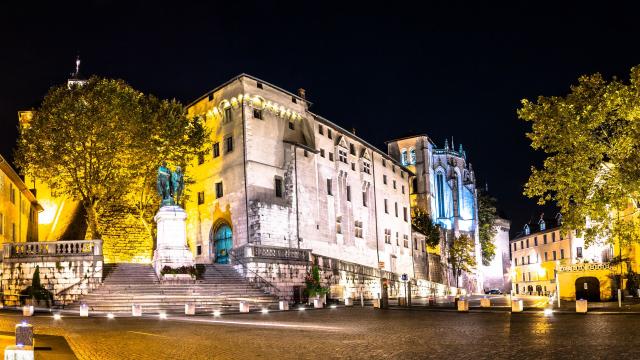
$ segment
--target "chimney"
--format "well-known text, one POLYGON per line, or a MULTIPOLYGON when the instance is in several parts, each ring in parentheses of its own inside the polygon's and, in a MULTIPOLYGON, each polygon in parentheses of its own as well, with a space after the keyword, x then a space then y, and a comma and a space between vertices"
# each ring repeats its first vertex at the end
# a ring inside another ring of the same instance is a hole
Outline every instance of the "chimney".
POLYGON ((306 100, 306 90, 302 88, 299 88, 298 90, 298 94, 301 98, 306 100))

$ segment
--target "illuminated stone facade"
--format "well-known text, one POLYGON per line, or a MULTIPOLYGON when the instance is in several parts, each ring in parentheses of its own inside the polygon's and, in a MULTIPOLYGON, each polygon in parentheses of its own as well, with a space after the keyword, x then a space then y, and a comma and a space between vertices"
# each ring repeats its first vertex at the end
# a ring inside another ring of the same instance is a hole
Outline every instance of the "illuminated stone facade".
MULTIPOLYGON (((303 96, 295 95, 248 75, 240 75, 198 99, 188 107, 189 116, 204 116, 212 135, 213 146, 187 169, 187 173, 194 182, 189 188, 190 196, 186 206, 188 243, 195 252, 197 263, 226 262, 234 256, 232 250, 247 244, 311 250, 313 254, 382 270, 394 274, 406 274, 415 279, 427 279, 428 275, 424 236, 411 229, 411 206, 425 205, 431 214, 439 203, 447 209, 436 220, 453 234, 467 233, 477 240, 475 181, 473 173, 463 152, 436 148, 426 135, 389 142, 388 155, 357 136, 309 110, 309 104, 303 96), (409 144, 423 152, 416 154, 414 162, 404 161, 400 150, 409 144), (434 178, 440 174, 446 176, 441 188, 440 197, 434 193, 434 178), (412 194, 414 172, 418 189, 412 194)), ((433 257, 440 273, 438 282, 452 281, 443 265, 446 254, 440 252, 440 246, 433 257)), ((474 291, 481 281, 474 273, 468 287, 474 291)))
POLYGON ((38 241, 38 213, 43 210, 33 194, 5 159, 0 156, 0 237, 2 243, 38 241))

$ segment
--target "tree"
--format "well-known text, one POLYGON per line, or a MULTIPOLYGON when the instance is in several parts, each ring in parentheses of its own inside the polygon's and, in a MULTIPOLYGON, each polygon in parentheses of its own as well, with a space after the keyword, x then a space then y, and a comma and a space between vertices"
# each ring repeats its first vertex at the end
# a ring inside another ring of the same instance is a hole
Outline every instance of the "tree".
POLYGON ((482 252, 482 264, 488 267, 495 256, 496 247, 493 240, 497 232, 496 220, 498 219, 496 207, 496 199, 492 197, 487 193, 479 190, 477 199, 478 203, 479 238, 482 252))
POLYGON ((462 274, 462 272, 470 272, 476 265, 476 261, 473 252, 475 247, 474 240, 466 234, 463 234, 454 238, 449 247, 448 261, 452 268, 454 275, 456 278, 456 287, 459 287, 459 278, 462 274))
POLYGON ((16 153, 16 160, 23 173, 38 178, 50 187, 54 196, 63 196, 78 200, 85 209, 91 238, 100 238, 100 216, 112 206, 137 204, 143 208, 148 195, 141 195, 141 191, 147 188, 161 157, 183 163, 201 148, 205 132, 199 118, 188 119, 181 105, 175 101, 159 100, 135 90, 123 81, 93 77, 83 84, 69 87, 59 86, 50 89, 42 104, 29 124, 22 129, 16 153))
POLYGON ((441 236, 440 227, 438 224, 435 224, 428 213, 418 208, 414 208, 412 211, 412 225, 415 230, 425 235, 426 239, 425 240, 427 246, 432 247, 439 245, 441 236))
POLYGON ((567 96, 538 97, 535 103, 524 99, 518 113, 520 118, 532 124, 532 130, 527 135, 534 149, 543 151, 546 155, 542 168, 532 167, 530 176, 523 193, 532 198, 537 198, 540 205, 550 201, 556 202, 563 216, 563 229, 567 231, 575 229, 584 235, 586 246, 602 239, 622 245, 640 241, 640 223, 638 219, 638 205, 640 198, 640 159, 637 155, 640 151, 640 65, 632 68, 629 84, 614 78, 609 82, 599 74, 580 77, 577 85, 572 86, 567 96))

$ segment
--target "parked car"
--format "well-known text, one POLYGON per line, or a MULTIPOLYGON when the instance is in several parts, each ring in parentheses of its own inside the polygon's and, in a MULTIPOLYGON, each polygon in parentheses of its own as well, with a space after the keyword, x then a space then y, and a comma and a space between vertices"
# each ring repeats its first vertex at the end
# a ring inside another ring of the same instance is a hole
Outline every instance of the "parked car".
POLYGON ((501 295, 502 293, 503 292, 499 289, 492 289, 485 291, 485 294, 490 294, 501 295))

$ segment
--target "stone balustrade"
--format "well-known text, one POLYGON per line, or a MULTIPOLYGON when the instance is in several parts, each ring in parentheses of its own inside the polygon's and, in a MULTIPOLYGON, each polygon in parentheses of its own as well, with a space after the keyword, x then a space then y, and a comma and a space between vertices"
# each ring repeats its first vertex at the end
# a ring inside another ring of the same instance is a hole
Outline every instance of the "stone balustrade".
POLYGON ((255 258, 266 259, 308 262, 310 259, 311 250, 307 249, 302 249, 270 246, 247 244, 232 250, 234 257, 238 259, 255 258))
POLYGON ((73 241, 32 242, 21 242, 7 243, 3 244, 3 252, 2 256, 3 260, 10 259, 22 259, 32 257, 46 257, 53 256, 57 257, 80 256, 102 256, 102 240, 75 240, 73 241))
POLYGON ((578 272, 598 270, 606 270, 610 269, 610 263, 578 263, 580 264, 562 265, 558 266, 558 271, 563 272, 578 272))

